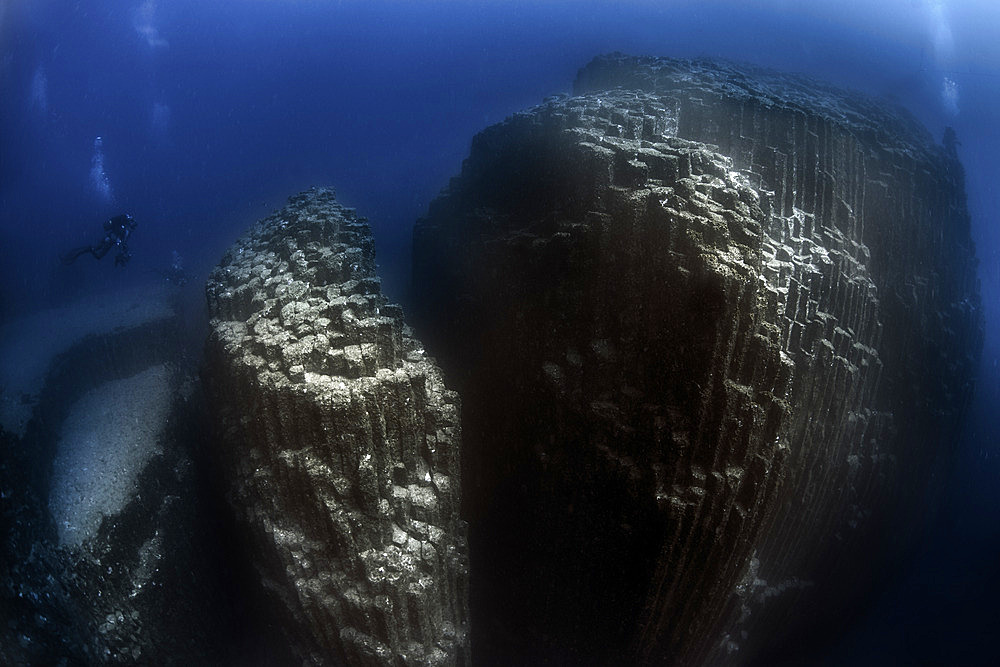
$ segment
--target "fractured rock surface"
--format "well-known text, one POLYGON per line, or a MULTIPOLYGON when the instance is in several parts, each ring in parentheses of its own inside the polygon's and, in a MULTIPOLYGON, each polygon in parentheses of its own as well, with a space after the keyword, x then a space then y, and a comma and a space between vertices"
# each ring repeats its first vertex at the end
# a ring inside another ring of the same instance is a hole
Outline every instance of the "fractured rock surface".
POLYGON ((74 405, 62 428, 63 432, 54 463, 49 503, 50 512, 58 533, 60 545, 77 547, 95 536, 103 518, 120 513, 135 492, 140 474, 154 455, 162 453, 162 437, 171 402, 173 389, 169 371, 164 365, 157 365, 129 378, 106 383, 90 391, 74 405))
POLYGON ((3 377, 31 399, 23 403, 30 420, 17 423, 20 438, 0 431, 4 454, 0 459, 0 548, 6 556, 0 570, 0 664, 129 664, 170 661, 221 661, 217 645, 221 624, 204 552, 195 546, 206 533, 200 521, 207 508, 195 501, 194 475, 186 444, 184 415, 194 380, 183 371, 171 294, 155 285, 105 295, 15 321, 5 329, 27 360, 19 375, 3 371, 3 377))
POLYGON ((807 611, 825 608, 834 616, 880 572, 893 553, 886 545, 906 536, 932 473, 948 460, 971 391, 982 326, 962 171, 952 146, 940 147, 910 117, 821 84, 737 65, 612 55, 594 60, 578 76, 575 97, 554 99, 478 134, 461 172, 414 229, 414 288, 420 332, 463 397, 465 498, 470 526, 473 615, 473 648, 477 663, 512 664, 548 659, 579 664, 631 661, 682 664, 744 662, 770 651, 807 611))
POLYGON ((459 409, 457 396, 445 388, 440 372, 402 322, 402 309, 386 301, 375 273, 374 245, 367 222, 336 202, 332 190, 315 189, 291 198, 287 206, 258 223, 228 252, 210 278, 207 289, 212 328, 204 372, 209 398, 220 423, 222 458, 231 481, 231 502, 245 524, 262 584, 284 612, 285 628, 296 651, 311 664, 459 665, 468 663, 467 549, 464 524, 459 517, 459 409))

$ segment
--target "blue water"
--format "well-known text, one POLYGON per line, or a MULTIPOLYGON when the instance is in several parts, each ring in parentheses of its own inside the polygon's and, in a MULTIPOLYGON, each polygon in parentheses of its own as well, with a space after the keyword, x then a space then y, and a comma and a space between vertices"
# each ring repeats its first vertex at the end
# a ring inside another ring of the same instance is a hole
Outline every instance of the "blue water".
POLYGON ((176 251, 197 286, 228 245, 251 223, 309 185, 334 185, 341 200, 371 219, 386 293, 406 303, 411 228, 436 193, 457 173, 475 132, 552 94, 570 91, 576 70, 597 54, 614 50, 637 54, 726 57, 806 73, 907 106, 938 138, 947 125, 956 129, 966 173, 987 323, 982 372, 969 424, 946 502, 928 522, 929 538, 837 645, 812 648, 811 662, 825 657, 833 664, 974 663, 994 652, 990 633, 1000 626, 994 603, 1000 593, 1000 369, 1000 326, 996 305, 1000 296, 1000 193, 1000 6, 991 0, 778 1, 536 2, 237 0, 110 1, 4 0, 0 4, 0 320, 168 269, 176 251), (114 271, 110 258, 60 266, 57 254, 69 247, 97 241, 101 220, 128 209, 141 224, 131 245, 134 257, 127 269, 114 271))

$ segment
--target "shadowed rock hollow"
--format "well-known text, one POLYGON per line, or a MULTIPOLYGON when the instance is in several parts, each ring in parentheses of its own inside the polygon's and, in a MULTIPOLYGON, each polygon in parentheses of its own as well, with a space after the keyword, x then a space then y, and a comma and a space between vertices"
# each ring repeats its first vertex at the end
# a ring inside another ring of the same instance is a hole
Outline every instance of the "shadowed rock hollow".
POLYGON ((579 73, 574 97, 557 98, 479 133, 462 170, 414 229, 414 288, 419 332, 462 396, 464 508, 470 525, 474 657, 477 664, 725 663, 763 660, 796 633, 835 632, 846 611, 892 563, 924 510, 928 481, 950 461, 980 350, 982 324, 962 172, 952 147, 940 147, 910 116, 815 82, 736 65, 613 55, 596 59, 579 73))
POLYGON ((290 198, 288 206, 255 225, 225 256, 206 285, 212 330, 206 353, 205 379, 210 400, 219 423, 221 459, 229 477, 231 503, 246 529, 254 564, 295 651, 309 664, 420 665, 468 664, 466 528, 459 518, 459 410, 457 396, 445 388, 439 371, 404 325, 400 307, 387 303, 375 274, 374 244, 366 221, 338 204, 332 191, 319 189, 290 198))

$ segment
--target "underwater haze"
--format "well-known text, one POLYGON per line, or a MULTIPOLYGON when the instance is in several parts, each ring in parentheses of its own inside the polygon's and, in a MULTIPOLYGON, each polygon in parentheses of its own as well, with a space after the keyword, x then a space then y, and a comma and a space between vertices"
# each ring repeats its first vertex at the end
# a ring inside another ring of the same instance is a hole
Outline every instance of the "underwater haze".
POLYGON ((609 53, 732 60, 814 77, 908 109, 939 140, 953 127, 965 176, 987 329, 975 395, 946 492, 926 518, 925 533, 911 554, 832 639, 787 648, 787 664, 986 664, 995 656, 1000 580, 1000 224, 1000 4, 989 0, 642 1, 276 0, 0 0, 0 325, 44 309, 65 308, 110 290, 164 280, 183 267, 186 326, 196 342, 208 334, 203 285, 222 255, 251 224, 283 205, 287 197, 313 186, 332 186, 339 200, 370 220, 383 290, 390 299, 409 307, 413 225, 459 171, 476 133, 555 94, 570 93, 577 71, 597 55, 609 53), (114 266, 114 252, 98 261, 85 254, 69 265, 59 261, 63 252, 101 240, 103 221, 126 211, 137 221, 126 266, 114 266))

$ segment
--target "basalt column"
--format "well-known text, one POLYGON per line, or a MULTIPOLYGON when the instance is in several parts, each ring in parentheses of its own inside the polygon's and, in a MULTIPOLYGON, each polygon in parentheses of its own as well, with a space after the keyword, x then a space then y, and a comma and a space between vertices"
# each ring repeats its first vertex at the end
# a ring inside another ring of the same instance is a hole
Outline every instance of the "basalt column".
POLYGON ((576 97, 556 98, 480 133, 463 168, 414 231, 414 283, 418 329, 463 397, 464 505, 471 528, 473 647, 477 664, 514 664, 549 659, 566 664, 719 664, 744 662, 774 647, 792 620, 818 608, 843 610, 893 556, 886 546, 906 536, 933 472, 950 456, 960 419, 969 399, 982 326, 961 172, 951 141, 940 147, 910 117, 821 84, 729 64, 615 56, 597 59, 579 74, 576 97))
POLYGON ((232 505, 244 524, 262 585, 278 606, 293 647, 311 664, 424 665, 468 665, 467 552, 464 523, 459 519, 459 407, 456 395, 446 389, 439 371, 404 325, 400 308, 387 302, 376 279, 373 241, 366 221, 338 204, 331 190, 313 190, 291 198, 288 205, 255 225, 225 256, 206 285, 212 326, 204 375, 221 429, 220 452, 230 480, 232 505))

